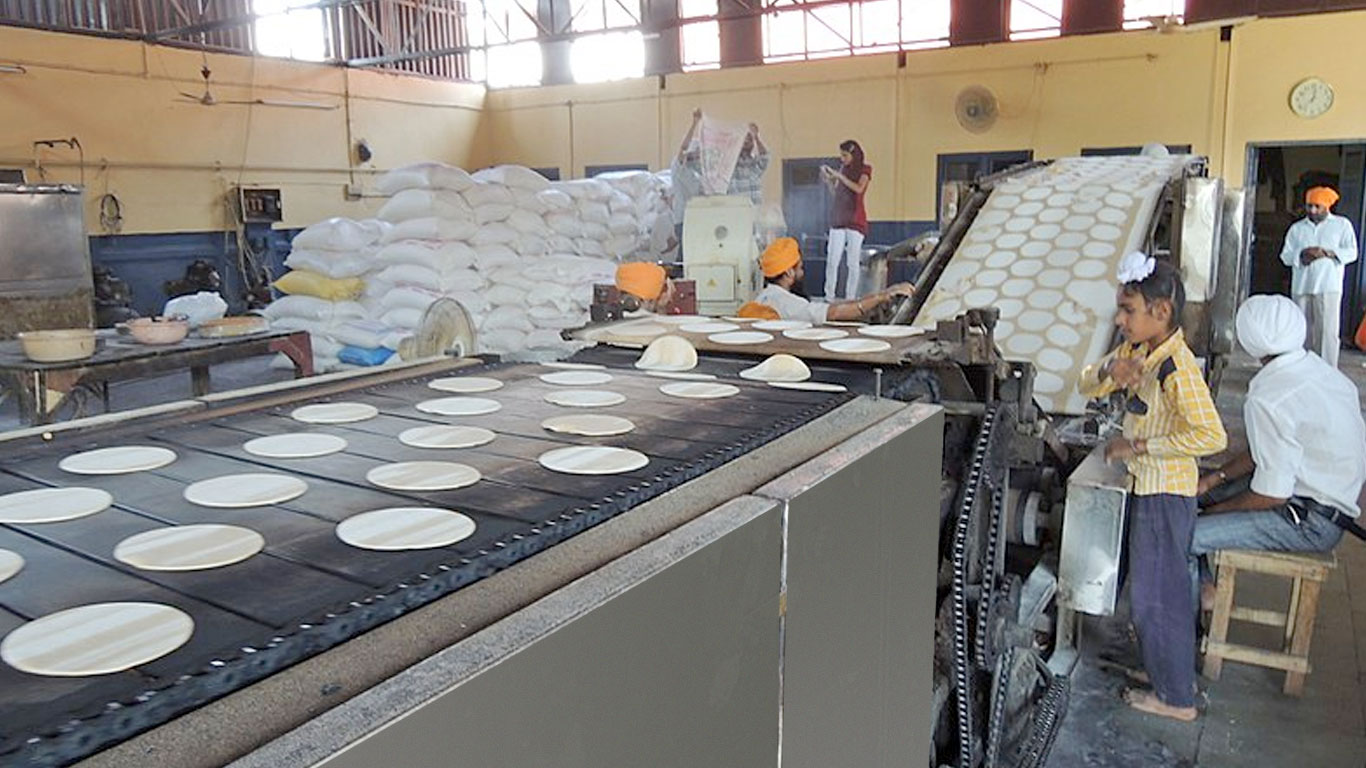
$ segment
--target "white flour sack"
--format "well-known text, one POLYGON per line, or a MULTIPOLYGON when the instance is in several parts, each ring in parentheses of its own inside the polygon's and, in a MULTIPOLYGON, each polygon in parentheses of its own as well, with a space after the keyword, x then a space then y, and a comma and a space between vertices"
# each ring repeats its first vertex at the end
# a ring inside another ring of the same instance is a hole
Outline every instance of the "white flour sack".
POLYGON ((489 273, 500 267, 519 262, 517 254, 506 244, 494 244, 482 245, 475 248, 475 266, 482 273, 489 273))
MULTIPOLYGON (((535 192, 527 189, 510 188, 514 197, 514 203, 518 209, 530 212, 539 215, 543 215, 551 209, 541 197, 542 192, 535 192)), ((543 192, 552 192, 548 189, 543 192)))
POLYGON ((474 173, 473 178, 478 182, 499 184, 516 189, 523 189, 534 192, 548 188, 551 182, 535 171, 524 166, 508 164, 483 169, 474 173))
POLYGON ((476 208, 482 205, 515 205, 515 199, 510 189, 502 184, 486 183, 476 183, 462 193, 469 204, 476 208))
POLYGON ((447 190, 409 189, 400 191, 384 204, 377 215, 382 220, 395 223, 412 219, 432 217, 454 219, 470 219, 473 215, 470 206, 459 193, 447 190))
POLYGON ((502 222, 493 222, 478 227, 476 231, 466 239, 477 249, 482 246, 498 244, 506 245, 517 242, 519 234, 515 229, 502 222))
POLYGON ((583 223, 577 213, 567 212, 554 212, 546 215, 545 219, 546 223, 554 233, 569 238, 578 238, 583 236, 583 223))
POLYGON ((527 210, 517 209, 510 213, 507 219, 507 223, 521 234, 530 234, 545 237, 550 235, 551 231, 542 216, 527 210))
POLYGON ((287 267, 315 272, 331 278, 343 278, 360 276, 369 270, 373 263, 373 246, 367 246, 361 250, 351 251, 331 251, 302 248, 294 248, 284 262, 287 267))
POLYGON ((561 182, 552 182, 551 187, 562 191, 566 193, 577 201, 586 200, 605 203, 610 199, 612 191, 611 185, 598 179, 577 179, 561 182))
POLYGON ((374 259, 377 267, 391 266, 397 264, 413 264, 440 272, 471 267, 475 260, 475 250, 464 242, 451 242, 412 240, 403 240, 383 246, 376 254, 374 259))
POLYGON ((386 223, 371 219, 357 221, 342 217, 334 217, 311 225, 299 233, 292 241, 293 248, 326 251, 359 251, 377 242, 385 235, 389 228, 386 223))
POLYGON ((551 188, 535 194, 539 202, 540 201, 547 211, 562 210, 572 209, 575 205, 574 199, 566 191, 551 188))
POLYGON ((470 175, 462 169, 441 163, 427 162, 397 168, 387 172, 376 181, 376 189, 380 194, 392 196, 403 190, 419 188, 440 189, 462 192, 472 186, 474 182, 470 175))
POLYGON ((465 241, 470 239, 478 230, 478 226, 471 220, 447 219, 432 217, 425 217, 399 222, 380 239, 385 244, 406 240, 465 241))
POLYGON ((380 315, 382 316, 392 310, 406 308, 424 311, 442 295, 440 294, 412 286, 401 286, 393 289, 382 298, 380 306, 380 315))
POLYGON ((268 305, 262 312, 271 322, 287 317, 329 323, 336 321, 365 318, 366 312, 359 303, 352 301, 334 302, 315 297, 303 295, 286 295, 268 305))
POLYGON ((494 222, 502 222, 508 219, 517 209, 514 204, 482 204, 473 209, 473 216, 477 224, 483 225, 494 222))

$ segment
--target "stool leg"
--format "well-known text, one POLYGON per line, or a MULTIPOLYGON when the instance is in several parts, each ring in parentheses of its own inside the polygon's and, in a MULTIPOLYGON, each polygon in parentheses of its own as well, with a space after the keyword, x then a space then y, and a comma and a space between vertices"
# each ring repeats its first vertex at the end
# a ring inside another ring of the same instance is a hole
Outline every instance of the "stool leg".
POLYGON ((1283 651, 1289 652, 1295 635, 1295 627, 1298 607, 1300 602, 1303 579, 1297 576, 1293 580, 1289 606, 1286 615, 1286 623, 1284 629, 1283 651))
MULTIPOLYGON (((1300 658, 1308 659, 1320 592, 1321 582, 1309 579, 1303 585, 1300 591, 1300 599, 1294 619, 1294 629, 1289 653, 1300 658)), ((1287 672, 1283 690, 1284 694, 1298 697, 1302 695, 1306 675, 1302 673, 1287 672)))
MULTIPOLYGON (((1237 568, 1221 563, 1218 567, 1216 579, 1216 594, 1208 638, 1210 643, 1225 643, 1234 602, 1237 568)), ((1221 674, 1223 660, 1222 656, 1207 651, 1204 659, 1203 670, 1204 676, 1212 680, 1218 680, 1221 674)))

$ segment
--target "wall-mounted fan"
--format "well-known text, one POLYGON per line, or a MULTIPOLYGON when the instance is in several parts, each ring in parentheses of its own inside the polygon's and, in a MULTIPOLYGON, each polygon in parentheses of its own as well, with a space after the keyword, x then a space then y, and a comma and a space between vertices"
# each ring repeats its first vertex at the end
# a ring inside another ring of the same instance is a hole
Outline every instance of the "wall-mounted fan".
POLYGON ((982 86, 969 86, 958 94, 955 105, 955 115, 960 125, 967 130, 974 133, 983 133, 991 128, 998 116, 998 104, 995 96, 990 90, 982 86))
POLYGON ((327 110, 337 109, 337 105, 318 102, 297 101, 266 99, 230 100, 218 99, 212 92, 210 85, 212 73, 206 61, 201 67, 200 74, 204 82, 204 89, 202 94, 180 91, 178 100, 197 103, 204 106, 214 106, 222 104, 250 105, 327 110))

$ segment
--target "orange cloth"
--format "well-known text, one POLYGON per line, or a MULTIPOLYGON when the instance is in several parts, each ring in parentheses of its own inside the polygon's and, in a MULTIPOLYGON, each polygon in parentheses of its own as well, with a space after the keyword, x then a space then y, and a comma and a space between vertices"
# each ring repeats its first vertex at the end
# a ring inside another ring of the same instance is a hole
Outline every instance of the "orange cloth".
POLYGON ((765 320, 780 320, 780 315, 776 310, 767 305, 751 301, 741 306, 737 313, 737 317, 748 318, 753 318, 765 320))
POLYGON ((615 280, 618 289, 644 300, 656 300, 662 293, 666 283, 666 272, 659 264, 638 262, 622 264, 617 268, 615 280))
POLYGON ((790 237, 783 237, 775 240, 766 248, 760 259, 761 269, 765 277, 777 277, 798 264, 801 258, 799 247, 796 240, 790 237))
POLYGON ((1307 203, 1321 206, 1325 208, 1331 208, 1340 198, 1339 194, 1330 187, 1321 186, 1308 189, 1305 198, 1307 203))

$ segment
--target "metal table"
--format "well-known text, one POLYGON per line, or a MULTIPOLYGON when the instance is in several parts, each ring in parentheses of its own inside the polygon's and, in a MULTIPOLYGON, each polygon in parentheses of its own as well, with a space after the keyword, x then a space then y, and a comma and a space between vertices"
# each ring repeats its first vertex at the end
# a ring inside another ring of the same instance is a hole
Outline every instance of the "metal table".
POLYGON ((85 359, 52 363, 35 362, 25 356, 18 341, 0 341, 0 372, 19 399, 20 417, 30 424, 49 423, 69 392, 80 384, 98 384, 108 409, 107 382, 135 378, 189 367, 195 397, 207 394, 210 388, 210 366, 217 363, 278 352, 284 353, 294 364, 296 378, 313 375, 311 337, 304 331, 265 331, 243 336, 216 338, 188 337, 177 344, 160 346, 145 345, 110 330, 96 331, 98 347, 94 355, 85 359), (58 395, 53 403, 49 398, 53 391, 58 395))

